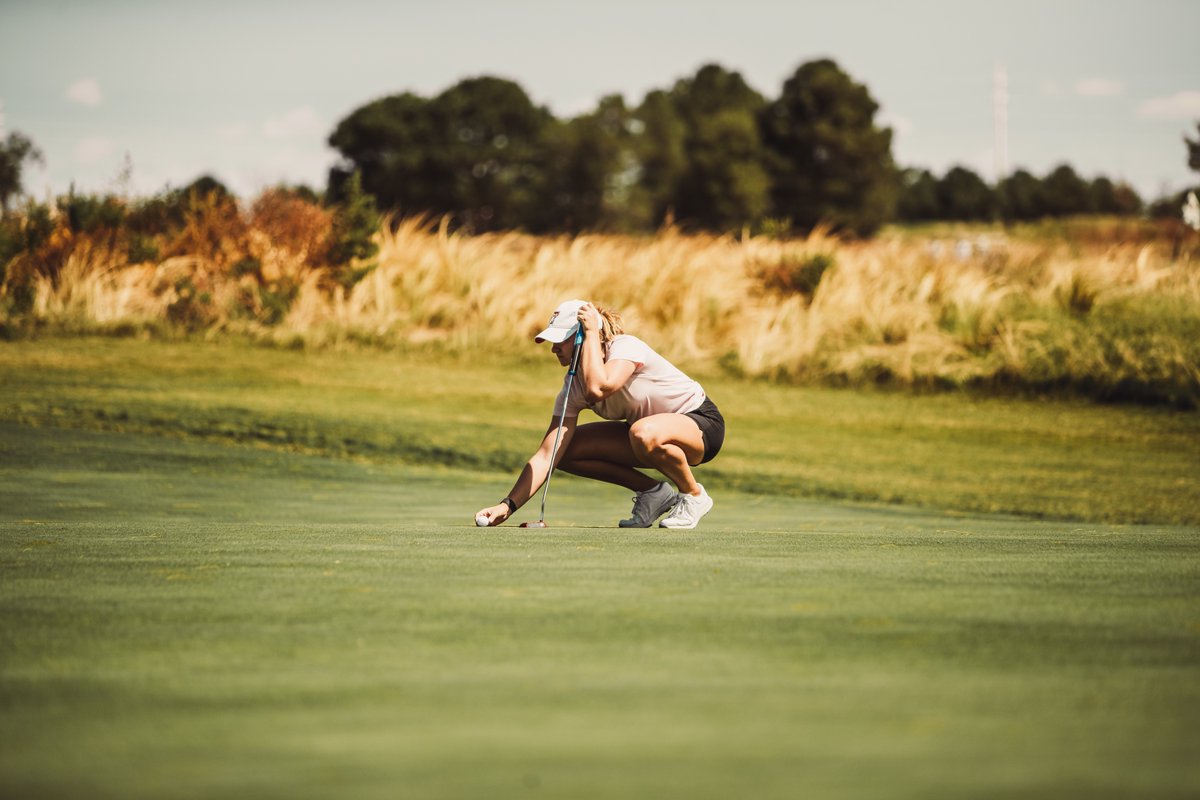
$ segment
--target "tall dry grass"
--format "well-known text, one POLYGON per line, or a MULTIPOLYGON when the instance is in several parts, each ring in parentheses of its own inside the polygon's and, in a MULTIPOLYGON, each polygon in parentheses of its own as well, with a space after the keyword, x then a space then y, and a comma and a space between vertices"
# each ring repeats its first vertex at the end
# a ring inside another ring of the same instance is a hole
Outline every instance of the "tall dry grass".
POLYGON ((1200 250, 1195 240, 1090 244, 1076 240, 1014 236, 954 241, 895 234, 864 242, 843 242, 820 230, 800 241, 691 235, 668 229, 648 238, 602 235, 541 238, 514 233, 468 236, 415 219, 379 231, 377 266, 349 290, 330 279, 303 247, 283 246, 255 225, 245 235, 257 269, 243 275, 209 250, 142 265, 123 264, 119 253, 99 247, 78 247, 56 277, 37 279, 31 315, 41 325, 75 331, 185 326, 212 332, 232 331, 270 342, 319 347, 350 341, 395 345, 435 342, 448 349, 530 349, 529 339, 563 298, 580 297, 622 312, 628 328, 692 369, 719 367, 754 377, 853 384, 884 382, 921 387, 981 385, 1076 389, 1101 397, 1196 403, 1200 398, 1200 250))

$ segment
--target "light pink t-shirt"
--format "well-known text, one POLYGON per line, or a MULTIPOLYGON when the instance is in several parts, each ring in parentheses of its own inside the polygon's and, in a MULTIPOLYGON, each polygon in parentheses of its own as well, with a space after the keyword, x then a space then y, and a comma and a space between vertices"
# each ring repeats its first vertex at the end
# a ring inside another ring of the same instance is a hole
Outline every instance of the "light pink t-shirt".
MULTIPOLYGON (((631 423, 643 417, 661 413, 687 413, 696 409, 705 401, 706 395, 701 385, 678 369, 641 340, 631 335, 622 334, 613 338, 605 363, 620 360, 632 361, 637 367, 624 386, 594 405, 586 404, 582 370, 576 374, 564 417, 575 418, 583 408, 589 408, 602 418, 608 420, 624 420, 631 423)), ((564 387, 559 393, 554 406, 555 415, 562 408, 563 394, 568 388, 564 377, 564 387)))

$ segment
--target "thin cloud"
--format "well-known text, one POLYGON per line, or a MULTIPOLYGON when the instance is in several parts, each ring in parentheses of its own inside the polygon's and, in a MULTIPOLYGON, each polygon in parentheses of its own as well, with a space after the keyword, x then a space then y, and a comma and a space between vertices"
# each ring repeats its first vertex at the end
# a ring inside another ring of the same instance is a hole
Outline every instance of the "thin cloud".
POLYGON ((290 110, 281 116, 266 120, 262 126, 262 134, 268 138, 288 138, 313 134, 321 132, 321 124, 315 111, 310 105, 290 110))
POLYGON ((1190 90, 1185 90, 1169 96, 1149 99, 1141 104, 1138 108, 1138 114, 1145 117, 1164 119, 1192 119, 1200 116, 1200 91, 1190 90))
POLYGON ((1101 77, 1095 77, 1080 80, 1074 86, 1076 94, 1087 97, 1105 97, 1118 96, 1124 93, 1125 83, 1101 77))
POLYGON ((227 141, 231 141, 241 139, 247 135, 248 131, 247 127, 243 124, 239 123, 230 123, 218 127, 217 134, 220 139, 227 141))
POLYGON ((3 98, 0 98, 0 137, 6 137, 6 120, 4 110, 4 102, 3 98))
POLYGON ((86 138, 77 142, 74 153, 77 161, 83 163, 90 163, 105 159, 113 153, 113 145, 111 141, 101 138, 86 138))
POLYGON ((84 78, 70 85, 65 92, 68 99, 80 104, 91 107, 99 106, 103 101, 103 94, 98 80, 94 78, 84 78))

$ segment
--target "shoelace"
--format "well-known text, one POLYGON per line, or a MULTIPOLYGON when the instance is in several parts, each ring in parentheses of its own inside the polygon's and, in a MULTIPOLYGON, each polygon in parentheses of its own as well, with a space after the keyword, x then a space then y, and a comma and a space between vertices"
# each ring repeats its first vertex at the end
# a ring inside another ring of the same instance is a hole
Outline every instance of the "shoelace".
POLYGON ((685 493, 681 493, 675 503, 672 507, 670 512, 667 518, 676 517, 688 509, 689 500, 691 496, 685 493))

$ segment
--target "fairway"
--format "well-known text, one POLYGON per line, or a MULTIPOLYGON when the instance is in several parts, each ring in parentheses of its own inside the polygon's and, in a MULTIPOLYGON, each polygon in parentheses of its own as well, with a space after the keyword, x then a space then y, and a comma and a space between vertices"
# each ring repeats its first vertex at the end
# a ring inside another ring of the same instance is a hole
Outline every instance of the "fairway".
POLYGON ((40 428, 5 422, 0 423, 0 795, 7 797, 803 797, 1186 797, 1200 785, 1200 543, 1193 527, 1113 526, 960 515, 720 492, 716 508, 698 531, 620 530, 610 526, 629 508, 627 494, 564 477, 554 482, 545 531, 473 528, 470 514, 508 488, 504 473, 387 465, 128 433, 40 428))
POLYGON ((375 3, 0 2, 0 285, 0 800, 1200 800, 1200 70, 1200 0, 1004 3, 375 3))

